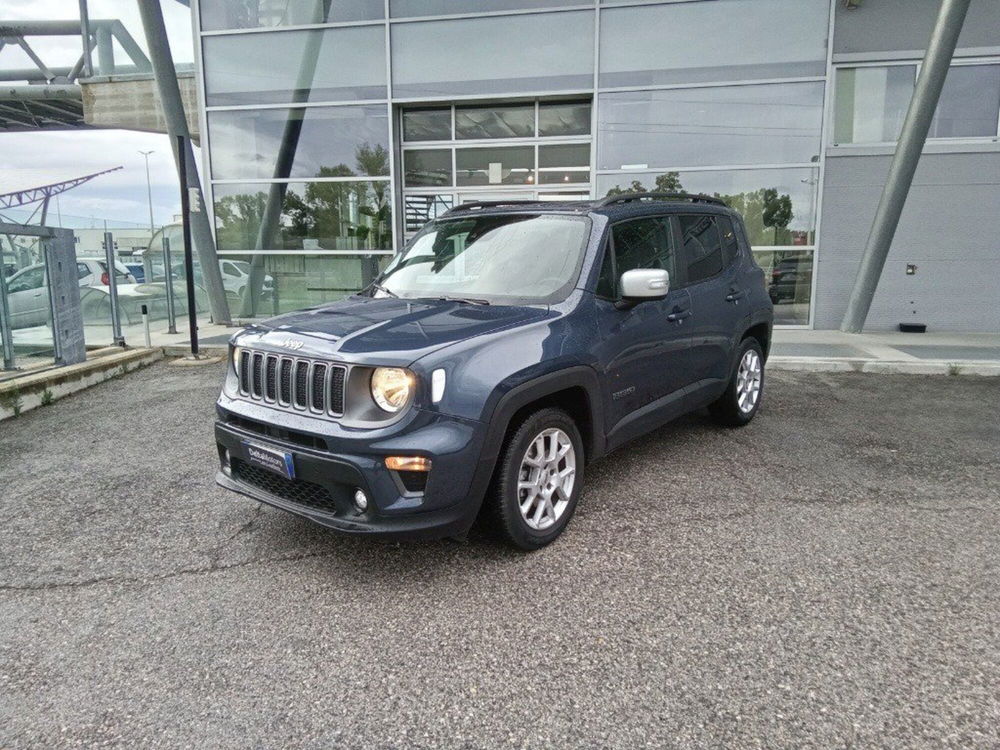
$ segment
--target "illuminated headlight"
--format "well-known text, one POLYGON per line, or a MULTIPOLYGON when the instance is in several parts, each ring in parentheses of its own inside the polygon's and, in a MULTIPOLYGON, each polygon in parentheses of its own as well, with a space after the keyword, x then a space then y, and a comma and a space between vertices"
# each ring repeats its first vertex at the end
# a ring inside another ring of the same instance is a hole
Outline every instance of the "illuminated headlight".
POLYGON ((407 404, 410 398, 414 383, 414 377, 411 372, 403 368, 387 367, 374 369, 371 378, 371 391, 373 399, 380 408, 387 412, 393 413, 397 412, 407 404))

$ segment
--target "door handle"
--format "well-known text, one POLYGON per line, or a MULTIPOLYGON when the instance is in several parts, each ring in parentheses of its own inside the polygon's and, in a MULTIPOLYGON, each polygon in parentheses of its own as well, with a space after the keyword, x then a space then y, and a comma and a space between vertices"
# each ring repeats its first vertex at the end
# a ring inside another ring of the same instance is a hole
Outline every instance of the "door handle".
POLYGON ((731 302, 735 302, 742 298, 747 294, 746 290, 739 290, 731 289, 729 294, 725 297, 726 301, 731 302))
POLYGON ((672 322, 679 321, 691 316, 691 309, 686 309, 688 310, 678 311, 668 314, 667 320, 672 322))

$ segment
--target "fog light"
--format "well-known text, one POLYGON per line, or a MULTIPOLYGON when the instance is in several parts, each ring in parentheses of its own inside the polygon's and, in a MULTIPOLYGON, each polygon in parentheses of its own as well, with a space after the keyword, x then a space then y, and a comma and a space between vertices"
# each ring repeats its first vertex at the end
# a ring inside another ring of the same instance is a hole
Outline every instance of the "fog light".
POLYGON ((424 456, 390 456, 385 458, 385 464, 388 469, 399 471, 420 471, 427 472, 431 470, 432 461, 424 456))
POLYGON ((368 499, 366 493, 360 489, 356 489, 353 498, 354 505, 359 511, 364 512, 368 506, 368 499))

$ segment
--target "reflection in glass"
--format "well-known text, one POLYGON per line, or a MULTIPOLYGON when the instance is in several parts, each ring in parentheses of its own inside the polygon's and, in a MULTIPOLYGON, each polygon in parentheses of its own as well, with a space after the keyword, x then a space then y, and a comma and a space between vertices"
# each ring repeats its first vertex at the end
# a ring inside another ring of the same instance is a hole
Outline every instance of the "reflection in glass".
POLYGON ((796 0, 717 0, 713 2, 690 2, 607 9, 601 11, 599 84, 604 87, 739 80, 824 75, 829 6, 825 3, 796 0))
POLYGON ((539 137, 556 136, 587 135, 591 133, 591 102, 541 102, 539 106, 539 137))
POLYGON ((822 123, 824 83, 820 82, 694 88, 601 94, 599 100, 599 148, 601 169, 620 169, 629 164, 645 164, 649 166, 705 166, 761 163, 810 162, 819 154, 822 123))
POLYGON ((602 174, 597 177, 597 194, 604 195, 648 191, 702 193, 719 197, 743 216, 750 243, 755 246, 807 246, 815 243, 816 187, 818 183, 818 170, 810 168, 790 168, 786 169, 758 169, 719 171, 602 174))
POLYGON ((251 261, 256 261, 266 281, 262 291, 253 302, 254 315, 268 317, 342 299, 367 287, 393 257, 387 254, 365 254, 332 256, 296 254, 252 256, 226 255, 221 259, 223 264, 231 260, 248 269, 251 261))
POLYGON ((837 70, 834 137, 836 143, 867 143, 890 142, 897 140, 910 102, 915 82, 916 65, 900 65, 851 68, 837 70))
POLYGON ((404 197, 404 228, 406 233, 412 233, 420 230, 427 222, 444 214, 454 206, 454 198, 453 194, 417 195, 411 194, 404 197))
POLYGON ((539 184, 555 184, 589 182, 590 178, 590 144, 560 144, 556 145, 540 145, 538 154, 539 164, 539 184))
POLYGON ((996 137, 1000 107, 1000 64, 985 65, 969 65, 953 66, 949 69, 928 136, 937 138, 976 137, 996 137))
POLYGON ((418 150, 406 150, 403 155, 404 167, 404 185, 408 187, 437 186, 449 186, 453 185, 452 172, 452 153, 450 149, 422 149, 418 150))
POLYGON ((548 13, 401 23, 392 28, 393 92, 396 97, 439 96, 459 94, 484 95, 546 90, 588 89, 593 84, 593 11, 548 13))
POLYGON ((774 306, 775 323, 787 325, 804 325, 809 323, 809 306, 811 295, 813 268, 813 251, 782 250, 780 251, 754 251, 754 258, 763 269, 768 286, 768 292, 774 306))
POLYGON ((466 107, 456 107, 455 117, 456 139, 464 139, 514 138, 534 136, 534 104, 524 105, 497 105, 466 107))
MULTIPOLYGON (((428 16, 467 13, 481 13, 484 9, 483 0, 390 0, 390 15, 395 18, 402 17, 428 16)), ((489 0, 488 10, 493 11, 545 8, 582 4, 577 0, 489 0)))
POLYGON ((509 147, 463 148, 456 150, 456 185, 463 186, 506 184, 534 184, 534 148, 530 146, 509 147))
POLYGON ((402 115, 403 139, 410 142, 416 141, 451 140, 451 107, 442 108, 420 109, 405 110, 402 115))
POLYGON ((384 18, 383 0, 350 0, 346 2, 289 2, 285 0, 212 0, 200 3, 202 27, 206 31, 213 30, 273 27, 371 20, 384 18))
POLYGON ((392 224, 388 181, 346 181, 342 182, 310 182, 263 184, 218 184, 214 186, 217 242, 220 251, 236 251, 252 249, 277 250, 371 250, 392 248, 392 224), (275 206, 275 218, 266 210, 269 204, 275 206))
POLYGON ((324 170, 348 175, 385 176, 389 174, 388 155, 388 116, 384 105, 369 106, 323 107, 288 109, 213 111, 208 113, 210 153, 213 177, 217 179, 244 179, 300 177, 317 177, 324 170), (283 160, 279 160, 283 145, 289 152, 283 160))
POLYGON ((384 31, 381 25, 317 30, 290 31, 205 37, 203 41, 206 95, 208 105, 223 105, 336 101, 386 98, 385 82, 384 31))

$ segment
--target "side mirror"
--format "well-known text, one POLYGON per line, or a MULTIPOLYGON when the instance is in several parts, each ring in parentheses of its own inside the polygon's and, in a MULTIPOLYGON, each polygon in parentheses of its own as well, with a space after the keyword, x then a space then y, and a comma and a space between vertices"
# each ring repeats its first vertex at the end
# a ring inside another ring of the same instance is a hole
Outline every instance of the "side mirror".
POLYGON ((669 292, 669 273, 662 269, 633 269, 622 274, 620 280, 621 295, 624 301, 634 303, 652 299, 663 299, 669 292))

